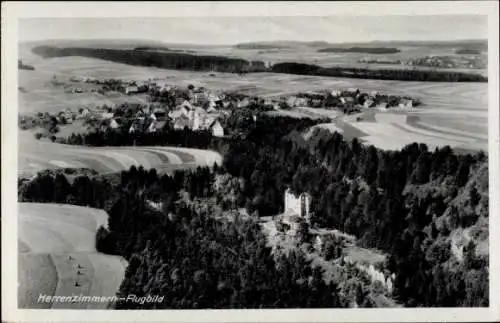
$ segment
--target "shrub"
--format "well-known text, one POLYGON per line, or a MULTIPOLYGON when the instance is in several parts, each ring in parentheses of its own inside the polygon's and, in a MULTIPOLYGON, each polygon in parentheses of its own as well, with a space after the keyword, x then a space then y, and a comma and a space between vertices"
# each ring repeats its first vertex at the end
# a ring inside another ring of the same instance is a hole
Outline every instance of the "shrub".
POLYGON ((110 232, 105 228, 102 226, 100 226, 96 234, 96 250, 103 253, 108 254, 116 254, 115 249, 116 239, 114 238, 114 234, 110 232))
POLYGON ((40 140, 41 139, 43 135, 40 133, 35 133, 35 135, 34 135, 37 140, 40 140))

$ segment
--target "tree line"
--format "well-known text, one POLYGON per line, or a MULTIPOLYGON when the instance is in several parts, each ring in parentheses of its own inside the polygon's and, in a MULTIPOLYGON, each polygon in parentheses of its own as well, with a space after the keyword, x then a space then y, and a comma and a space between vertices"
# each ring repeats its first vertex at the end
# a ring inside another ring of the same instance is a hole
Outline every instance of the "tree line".
POLYGON ((195 55, 187 53, 158 51, 150 51, 127 49, 81 48, 76 47, 60 48, 48 46, 39 46, 32 49, 35 54, 45 57, 81 56, 102 59, 119 63, 142 66, 148 66, 169 69, 203 71, 236 72, 246 69, 260 69, 261 65, 252 65, 247 60, 213 55, 195 55))
POLYGON ((388 80, 438 82, 488 82, 488 77, 478 74, 449 71, 440 71, 411 69, 369 69, 363 68, 333 67, 327 68, 309 64, 288 62, 273 64, 271 71, 277 73, 336 77, 388 80))

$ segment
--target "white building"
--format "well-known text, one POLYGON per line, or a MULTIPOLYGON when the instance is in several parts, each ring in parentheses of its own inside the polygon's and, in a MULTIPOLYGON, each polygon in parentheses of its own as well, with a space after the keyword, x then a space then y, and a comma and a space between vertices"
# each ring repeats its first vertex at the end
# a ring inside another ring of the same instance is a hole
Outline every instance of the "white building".
POLYGON ((111 119, 109 126, 110 128, 115 129, 119 128, 119 124, 118 123, 115 119, 111 119))
POLYGON ((125 89, 125 94, 137 93, 138 91, 138 87, 136 86, 127 86, 125 89))
POLYGON ((114 117, 114 113, 110 113, 106 112, 107 113, 102 113, 101 116, 101 118, 105 120, 108 119, 112 119, 114 117))
POLYGON ((311 196, 307 193, 302 193, 298 196, 295 196, 288 188, 285 192, 285 213, 289 210, 293 211, 301 217, 308 219, 310 215, 310 210, 311 196))
POLYGON ((222 126, 218 120, 216 120, 211 124, 210 129, 211 131, 213 136, 219 137, 223 137, 224 135, 224 130, 222 126))
POLYGON ((156 131, 156 122, 154 119, 150 124, 147 130, 147 132, 150 132, 151 133, 156 131))
POLYGON ((81 111, 81 116, 84 117, 89 117, 91 114, 90 110, 87 108, 83 108, 82 113, 81 111))

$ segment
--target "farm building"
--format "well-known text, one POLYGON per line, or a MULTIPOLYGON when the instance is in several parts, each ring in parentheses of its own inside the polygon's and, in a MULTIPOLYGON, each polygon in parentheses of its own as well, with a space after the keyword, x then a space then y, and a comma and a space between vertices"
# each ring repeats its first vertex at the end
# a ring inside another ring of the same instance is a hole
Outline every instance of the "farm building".
POLYGON ((138 91, 138 87, 135 85, 132 85, 125 87, 125 94, 130 94, 137 93, 138 91))

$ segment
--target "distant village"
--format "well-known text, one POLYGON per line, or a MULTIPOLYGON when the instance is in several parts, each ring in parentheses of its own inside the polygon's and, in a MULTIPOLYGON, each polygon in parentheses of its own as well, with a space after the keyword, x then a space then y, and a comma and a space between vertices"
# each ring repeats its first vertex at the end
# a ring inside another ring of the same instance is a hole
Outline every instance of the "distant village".
MULTIPOLYGON (((80 122, 90 130, 99 131, 118 130, 130 133, 149 133, 159 131, 166 126, 175 130, 189 129, 193 131, 208 130, 214 137, 223 137, 227 134, 224 128, 225 120, 240 108, 250 108, 259 112, 305 107, 338 109, 347 114, 360 112, 364 109, 374 108, 383 111, 389 108, 412 108, 421 104, 420 100, 404 96, 396 96, 381 94, 375 91, 365 93, 357 89, 336 89, 332 91, 310 92, 272 98, 259 98, 237 93, 222 93, 191 85, 186 88, 170 85, 151 79, 147 81, 131 81, 111 79, 100 79, 89 77, 72 77, 64 87, 67 93, 98 92, 105 95, 111 92, 118 92, 126 96, 145 94, 145 103, 123 103, 112 106, 105 105, 92 107, 88 106, 79 108, 78 111, 67 109, 54 113, 41 113, 31 116, 19 116, 19 128, 26 129, 39 127, 47 129, 50 137, 58 132, 60 126, 80 122), (84 87, 85 84, 99 85, 99 87, 84 87)), ((60 85, 65 84, 54 78, 53 83, 60 85)))
POLYGON ((475 69, 483 69, 487 67, 487 62, 484 57, 477 55, 472 56, 428 56, 406 60, 386 60, 371 58, 363 58, 357 61, 358 63, 367 64, 390 64, 394 65, 417 66, 444 68, 452 68, 475 69))

